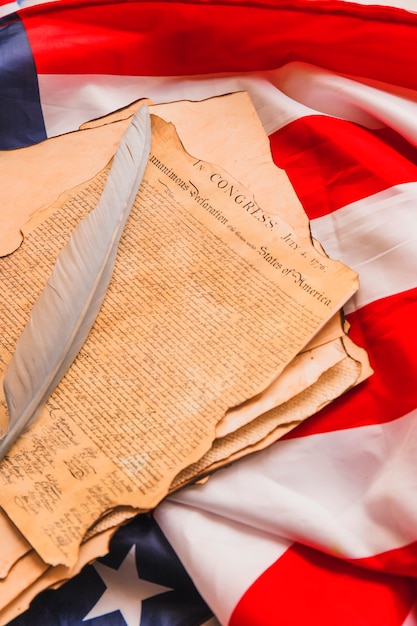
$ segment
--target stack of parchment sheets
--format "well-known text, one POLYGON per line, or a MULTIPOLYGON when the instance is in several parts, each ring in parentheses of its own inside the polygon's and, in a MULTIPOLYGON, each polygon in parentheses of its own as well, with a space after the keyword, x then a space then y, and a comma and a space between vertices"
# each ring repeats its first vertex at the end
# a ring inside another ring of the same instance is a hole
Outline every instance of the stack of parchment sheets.
MULTIPOLYGON (((351 341, 343 322, 342 307, 358 288, 358 275, 338 261, 330 259, 310 236, 308 221, 285 173, 272 163, 267 139, 246 92, 199 102, 181 102, 154 106, 140 102, 71 133, 29 148, 0 155, 2 186, 5 197, 0 244, 2 281, 0 367, 4 378, 19 338, 66 242, 77 234, 80 222, 95 209, 106 184, 114 153, 127 127, 150 106, 151 143, 146 168, 118 247, 115 267, 102 305, 93 326, 71 366, 53 390, 34 424, 17 439, 0 464, 0 530, 5 548, 0 556, 0 623, 4 624, 25 609, 39 591, 60 584, 104 552, 116 528, 137 513, 151 510, 171 492, 208 477, 211 472, 243 456, 266 447, 372 373, 365 352, 351 341), (11 183, 16 171, 30 172, 17 191, 11 183)), ((9 413, 4 397, 0 422, 7 438, 9 413)))

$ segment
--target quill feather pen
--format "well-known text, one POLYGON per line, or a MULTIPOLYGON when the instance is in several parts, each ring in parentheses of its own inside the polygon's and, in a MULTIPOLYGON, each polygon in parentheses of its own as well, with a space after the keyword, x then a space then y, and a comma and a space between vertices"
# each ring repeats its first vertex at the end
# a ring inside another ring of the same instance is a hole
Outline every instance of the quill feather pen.
POLYGON ((142 179, 149 155, 151 133, 149 108, 144 104, 134 116, 117 148, 103 192, 97 205, 79 224, 58 256, 52 273, 43 291, 33 307, 29 321, 19 338, 3 382, 9 417, 8 431, 0 443, 0 460, 6 454, 19 435, 31 426, 51 393, 70 366, 84 342, 98 314, 113 272, 119 241, 142 179))

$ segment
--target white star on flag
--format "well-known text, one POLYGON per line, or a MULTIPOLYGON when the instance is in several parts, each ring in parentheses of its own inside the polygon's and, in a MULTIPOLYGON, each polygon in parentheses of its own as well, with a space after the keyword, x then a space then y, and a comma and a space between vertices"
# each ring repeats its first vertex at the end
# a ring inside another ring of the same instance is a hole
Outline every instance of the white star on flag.
POLYGON ((85 617, 84 621, 118 611, 122 614, 127 626, 139 626, 142 612, 142 601, 146 599, 173 589, 141 579, 137 571, 135 555, 136 547, 134 544, 117 571, 97 561, 93 565, 105 584, 106 589, 98 601, 85 617))

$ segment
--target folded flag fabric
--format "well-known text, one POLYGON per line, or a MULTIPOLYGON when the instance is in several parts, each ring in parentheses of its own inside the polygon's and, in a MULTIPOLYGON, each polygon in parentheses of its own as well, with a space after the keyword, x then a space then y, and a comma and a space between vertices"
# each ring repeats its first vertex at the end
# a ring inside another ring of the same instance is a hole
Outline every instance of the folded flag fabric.
POLYGON ((156 103, 184 99, 196 100, 240 90, 248 90, 269 138, 275 164, 285 169, 311 221, 311 230, 328 253, 359 272, 360 290, 345 308, 352 339, 367 349, 375 374, 266 450, 216 473, 206 484, 188 488, 164 501, 151 516, 140 516, 118 531, 108 556, 91 565, 59 590, 44 592, 13 625, 136 624, 194 625, 218 622, 225 626, 327 625, 410 626, 417 624, 417 384, 417 344, 415 326, 417 310, 417 71, 417 14, 411 3, 363 4, 330 0, 271 0, 129 1, 60 0, 44 3, 0 3, 0 147, 4 150, 25 146, 76 128, 83 123, 146 96, 156 103))
POLYGON ((139 624, 145 625, 160 624, 186 626, 193 626, 197 624, 210 624, 212 613, 199 594, 174 551, 151 516, 142 515, 122 528, 112 539, 109 555, 84 568, 81 573, 57 590, 48 590, 40 594, 32 603, 31 609, 9 623, 15 626, 68 625, 74 626, 84 624, 110 625, 139 624))

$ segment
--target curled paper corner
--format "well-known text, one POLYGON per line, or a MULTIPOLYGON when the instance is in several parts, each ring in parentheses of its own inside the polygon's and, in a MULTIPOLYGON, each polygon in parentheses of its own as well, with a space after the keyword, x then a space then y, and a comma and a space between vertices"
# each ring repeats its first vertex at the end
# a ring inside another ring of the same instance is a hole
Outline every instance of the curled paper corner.
POLYGON ((154 103, 148 98, 141 98, 124 107, 122 107, 105 115, 88 121, 79 126, 79 130, 84 130, 99 127, 116 122, 121 122, 125 121, 127 126, 128 125, 132 117, 143 104, 150 106, 154 103))
POLYGON ((360 372, 357 379, 355 385, 359 384, 371 376, 375 373, 371 363, 366 349, 354 343, 348 335, 344 335, 341 340, 346 351, 350 358, 357 362, 361 364, 360 372))
POLYGON ((339 338, 307 351, 298 354, 260 394, 247 400, 238 406, 229 408, 216 427, 216 438, 226 436, 249 423, 254 419, 270 410, 287 402, 317 382, 324 372, 332 369, 346 357, 346 350, 339 338))
POLYGON ((23 234, 21 229, 12 230, 7 228, 7 225, 5 229, 0 236, 0 258, 8 256, 14 252, 22 245, 24 238, 23 234))

